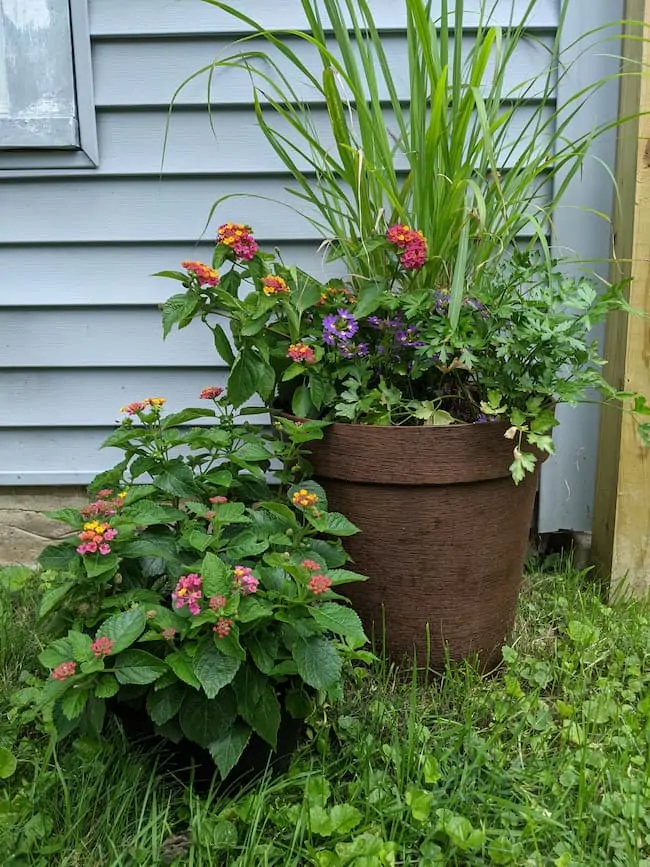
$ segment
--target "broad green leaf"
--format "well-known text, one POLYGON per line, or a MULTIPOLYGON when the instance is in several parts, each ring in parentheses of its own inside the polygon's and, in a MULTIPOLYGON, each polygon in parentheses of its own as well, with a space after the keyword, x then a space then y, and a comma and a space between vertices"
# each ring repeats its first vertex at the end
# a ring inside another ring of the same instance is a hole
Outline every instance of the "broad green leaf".
POLYGON ((246 509, 245 504, 238 502, 228 502, 224 504, 216 504, 213 510, 215 515, 212 523, 219 524, 244 523, 250 523, 250 518, 244 514, 246 509))
POLYGON ((277 735, 281 718, 281 709, 275 692, 267 678, 251 665, 244 665, 239 671, 233 683, 233 687, 237 698, 237 710, 241 717, 252 727, 254 731, 270 744, 275 749, 277 745, 277 735))
POLYGON ((375 311, 379 305, 385 289, 383 285, 375 283, 368 283, 363 285, 358 294, 358 300, 354 307, 354 314, 356 318, 363 318, 369 315, 375 311))
POLYGON ((152 683, 167 671, 167 665, 164 661, 145 651, 134 649, 127 649, 115 658, 114 672, 120 684, 133 684, 144 685, 152 683))
POLYGON ((146 620, 144 612, 138 608, 134 608, 108 618, 97 631, 96 637, 106 637, 113 641, 112 655, 116 655, 132 645, 146 629, 146 620))
POLYGON ((250 739, 251 729, 242 722, 236 719, 229 728, 219 734, 208 746, 209 751, 223 779, 225 779, 230 772, 234 768, 241 757, 250 739))
POLYGON ((410 809, 411 814, 416 821, 423 822, 427 821, 430 815, 433 799, 433 793, 413 787, 406 792, 406 802, 410 809))
POLYGON ((182 651, 177 651, 166 656, 165 661, 168 666, 180 680, 198 690, 200 687, 200 683, 194 672, 191 659, 182 651))
POLYGON ((90 648, 92 642, 89 635, 73 630, 69 630, 67 637, 72 650, 72 658, 77 662, 83 662, 92 658, 92 652, 90 648))
POLYGON ((215 698, 219 692, 233 680, 241 664, 241 660, 226 656, 216 646, 214 638, 212 634, 201 641, 194 659, 194 672, 209 699, 215 698))
POLYGON ((228 367, 232 367, 235 361, 235 356, 227 336, 221 325, 214 323, 211 327, 212 329, 215 348, 222 359, 228 367))
POLYGON ((182 498, 193 499, 200 495, 200 490, 195 482, 193 474, 190 468, 181 462, 169 465, 167 469, 152 480, 155 487, 166 492, 176 498, 182 498))
POLYGON ((152 691, 148 694, 146 703, 147 711, 151 719, 158 725, 163 725, 175 716, 179 712, 187 691, 185 685, 176 683, 166 688, 158 691, 152 691))
POLYGON ((345 569, 338 568, 329 570, 327 574, 331 581, 333 586, 343 585, 349 583, 363 582, 368 580, 367 576, 345 569))
POLYGON ((305 385, 299 385, 293 393, 291 404, 292 413, 299 418, 307 418, 314 414, 315 408, 312 402, 309 388, 305 385))
POLYGON ((313 526, 321 532, 337 536, 349 536, 357 534, 360 530, 343 515, 337 512, 328 512, 318 518, 308 515, 308 519, 313 526))
POLYGON ((161 419, 161 429, 166 430, 172 427, 175 427, 200 418, 214 418, 216 414, 214 410, 210 408, 194 408, 188 407, 178 412, 167 415, 161 419))
POLYGON ((357 645, 368 642, 359 616, 352 610, 334 602, 325 602, 319 605, 310 607, 310 613, 314 620, 325 630, 352 640, 357 645))
POLYGON ((119 683, 112 674, 101 677, 95 689, 94 695, 100 699, 105 699, 113 697, 119 690, 119 683))
POLYGON ((39 654, 38 659, 41 664, 48 668, 54 668, 58 665, 64 662, 71 661, 73 657, 73 648, 68 638, 61 638, 52 642, 39 654))
MULTIPOLYGON (((164 302, 162 313, 163 337, 167 337, 174 325, 180 324, 194 313, 200 301, 199 297, 189 292, 187 293, 173 295, 164 302)), ((175 272, 158 272, 158 276, 170 276, 175 272)), ((173 279, 179 279, 175 275, 173 279)), ((188 279, 186 275, 184 279, 188 279)))
POLYGON ((138 526, 144 526, 173 523, 184 520, 187 517, 184 512, 167 505, 160 504, 143 499, 129 506, 125 507, 119 518, 127 519, 138 526))
POLYGON ((203 582, 203 594, 206 599, 215 596, 223 595, 221 596, 229 597, 233 590, 233 573, 232 568, 226 564, 216 555, 208 552, 203 559, 201 567, 201 574, 203 582))
POLYGON ((279 641, 277 635, 267 630, 247 634, 244 639, 245 645, 251 656, 255 664, 262 673, 269 674, 274 668, 279 649, 279 641))
POLYGON ((39 619, 43 619, 55 609, 60 607, 62 602, 70 592, 77 584, 76 580, 72 579, 56 585, 45 592, 42 597, 39 609, 39 619))
POLYGON ((13 753, 8 749, 4 747, 0 747, 0 779, 8 779, 15 773, 17 766, 17 760, 13 753))
POLYGON ((275 374, 273 368, 258 355, 250 350, 242 350, 236 360, 231 370, 228 381, 228 392, 229 400, 236 409, 256 394, 266 401, 271 395, 275 382, 275 374))
POLYGON ((97 553, 83 556, 83 564, 89 578, 95 578, 108 573, 112 573, 116 572, 119 566, 119 559, 116 553, 111 553, 107 555, 103 555, 97 553))
POLYGON ((299 639, 295 641, 291 652, 299 673, 305 683, 317 689, 326 689, 340 680, 342 664, 341 657, 332 643, 324 637, 314 636, 307 639, 299 639))
POLYGON ((81 517, 79 509, 69 508, 65 508, 57 510, 51 511, 45 513, 48 518, 59 521, 66 524, 74 529, 78 529, 80 530, 84 522, 82 517, 81 517))
POLYGON ((66 542, 56 545, 52 545, 45 547, 38 558, 38 562, 44 570, 51 570, 57 572, 66 572, 72 561, 75 561, 79 556, 76 551, 76 544, 66 542))
POLYGON ((330 810, 330 816, 333 832, 342 835, 348 835, 354 828, 358 826, 362 819, 362 813, 355 807, 348 803, 334 805, 330 810))
POLYGON ((61 701, 61 710, 66 719, 73 720, 80 716, 84 709, 89 696, 89 691, 77 688, 72 688, 66 692, 61 701))
POLYGON ((239 623, 250 623, 258 620, 267 619, 273 616, 273 605, 265 599, 259 599, 254 595, 249 595, 240 600, 237 612, 237 619, 239 623))
POLYGON ((209 700, 203 693, 187 691, 180 710, 179 720, 182 730, 186 737, 199 745, 207 748, 231 727, 236 715, 234 694, 228 688, 216 699, 209 700))
POLYGON ((267 550, 269 546, 269 539, 259 538, 258 532, 254 529, 246 529, 228 542, 228 554, 235 562, 244 560, 255 557, 267 550))

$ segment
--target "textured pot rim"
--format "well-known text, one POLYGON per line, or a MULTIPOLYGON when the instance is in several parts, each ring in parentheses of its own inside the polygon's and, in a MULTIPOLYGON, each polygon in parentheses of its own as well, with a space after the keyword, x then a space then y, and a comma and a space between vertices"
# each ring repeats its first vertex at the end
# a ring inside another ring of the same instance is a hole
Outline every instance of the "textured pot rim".
MULTIPOLYGON (((323 439, 308 443, 315 476, 368 484, 411 485, 438 485, 461 484, 509 478, 515 443, 504 435, 511 425, 504 421, 482 423, 462 423, 445 426, 378 426, 333 421, 325 430, 323 439)), ((549 457, 547 453, 530 448, 537 458, 537 468, 549 457)), ((275 409, 272 413, 297 421, 308 421, 275 409)), ((532 481, 537 475, 537 471, 526 476, 532 481)))

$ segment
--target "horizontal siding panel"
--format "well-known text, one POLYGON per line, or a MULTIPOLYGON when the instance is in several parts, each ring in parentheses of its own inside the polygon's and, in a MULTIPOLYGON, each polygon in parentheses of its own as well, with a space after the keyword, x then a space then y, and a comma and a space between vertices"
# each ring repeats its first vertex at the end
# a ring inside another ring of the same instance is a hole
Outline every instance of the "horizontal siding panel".
POLYGON ((148 368, 120 370, 118 374, 110 370, 60 370, 3 372, 0 376, 3 399, 0 409, 0 428, 37 428, 84 427, 90 424, 94 427, 109 427, 121 418, 120 409, 125 404, 152 396, 158 396, 167 398, 166 411, 177 411, 188 406, 212 407, 212 403, 198 399, 202 388, 213 385, 225 386, 226 369, 202 371, 192 370, 170 370, 148 368))
MULTIPOLYGON (((168 106, 173 95, 182 82, 205 66, 211 65, 216 57, 228 55, 228 43, 219 39, 173 40, 109 41, 96 43, 93 48, 95 98, 98 107, 121 107, 168 106)), ((504 82, 504 96, 520 87, 522 82, 534 82, 546 71, 553 41, 550 36, 532 40, 522 40, 513 53, 504 82)), ((211 84, 211 102, 218 105, 249 104, 252 98, 250 77, 244 70, 226 68, 216 71, 211 84)), ((401 99, 407 100, 409 93, 407 65, 407 47, 402 34, 386 35, 383 48, 395 77, 395 83, 401 99)), ((178 95, 177 105, 205 105, 208 101, 208 75, 201 75, 188 84, 178 95)), ((318 61, 314 48, 296 40, 295 50, 305 64, 318 70, 318 61)), ((317 94, 305 81, 297 81, 294 88, 300 99, 313 102, 317 94)), ((283 57, 278 66, 295 80, 295 74, 283 57)), ((530 87, 529 98, 539 94, 541 83, 537 82, 530 87)), ((466 52, 473 42, 467 37, 464 42, 466 52)), ((268 50, 268 57, 277 57, 276 50, 268 50)), ((491 73, 489 65, 485 80, 489 82, 491 73)))
MULTIPOLYGON (((231 16, 207 3, 194 0, 90 0, 90 13, 91 31, 94 37, 121 36, 138 36, 144 38, 154 35, 176 36, 180 34, 237 33, 242 31, 243 25, 231 16)), ((240 9, 269 29, 279 29, 283 27, 304 28, 308 25, 299 0, 247 0, 240 9)), ((405 26, 404 7, 390 0, 370 0, 376 25, 382 29, 401 28, 405 26)), ((550 29, 557 25, 558 13, 556 0, 539 0, 529 19, 529 28, 550 29)), ((497 6, 491 21, 496 26, 507 26, 509 21, 521 21, 530 0, 505 0, 497 6)), ((466 23, 471 26, 479 17, 482 0, 470 0, 466 5, 466 23)), ((435 21, 440 19, 441 0, 433 0, 432 16, 435 21)))
MULTIPOLYGON (((167 111, 124 112, 112 110, 101 112, 98 117, 99 146, 103 156, 93 177, 100 175, 117 177, 150 175, 217 176, 278 174, 286 171, 284 165, 260 131, 252 111, 232 109, 218 112, 216 131, 211 128, 208 112, 206 108, 175 112, 170 119, 167 111)), ((525 105, 515 113, 502 150, 503 162, 500 168, 511 167, 531 141, 535 125, 535 108, 525 105)), ((325 148, 334 149, 334 143, 327 111, 323 108, 315 108, 311 113, 316 138, 325 148)), ((398 131, 394 113, 386 111, 386 125, 397 137, 398 131)), ((281 134, 290 135, 290 125, 278 122, 276 127, 281 134)), ((296 164, 303 170, 308 168, 306 161, 296 157, 296 164)), ((74 172, 66 172, 66 176, 87 174, 86 168, 74 172)), ((406 159, 397 159, 396 166, 406 168, 406 159)), ((551 130, 550 126, 543 138, 550 144, 551 130)), ((553 112, 550 108, 543 114, 547 120, 553 112)))
MULTIPOLYGON (((180 331, 175 330, 163 342, 160 311, 156 308, 136 308, 129 310, 113 309, 31 310, 10 309, 2 312, 0 338, 0 368, 127 368, 131 367, 168 368, 206 368, 206 376, 220 364, 209 330, 198 320, 180 331)), ((169 280, 169 296, 176 291, 176 283, 169 280)), ((115 373, 118 380, 123 374, 115 373)))
POLYGON ((80 180, 15 181, 3 183, 0 217, 0 244, 152 242, 196 242, 202 235, 211 207, 219 197, 246 194, 246 198, 235 198, 221 204, 216 210, 208 234, 208 238, 219 224, 229 220, 252 224, 257 237, 264 242, 318 241, 317 233, 307 220, 293 209, 297 200, 285 191, 283 178, 246 179, 226 178, 210 182, 200 179, 80 180))
POLYGON ((98 473, 113 466, 121 459, 122 453, 114 448, 100 450, 101 444, 113 429, 108 427, 104 429, 52 429, 0 430, 0 485, 53 485, 86 484, 98 473))
MULTIPOLYGON (((134 245, 88 245, 58 246, 45 244, 24 248, 19 252, 12 246, 0 246, 0 272, 3 276, 0 288, 0 307, 46 306, 50 308, 74 306, 137 306, 158 304, 179 289, 173 281, 150 276, 157 271, 177 268, 181 260, 194 259, 209 262, 212 254, 212 243, 205 243, 197 247, 189 242, 185 245, 156 244, 134 245), (18 257, 28 263, 32 274, 47 275, 47 284, 40 280, 25 281, 23 270, 16 266, 18 257)), ((284 261, 298 266, 320 280, 341 275, 341 267, 335 263, 325 265, 317 243, 303 245, 288 243, 281 246, 284 261)), ((121 315, 126 317, 132 314, 123 311, 121 315)))

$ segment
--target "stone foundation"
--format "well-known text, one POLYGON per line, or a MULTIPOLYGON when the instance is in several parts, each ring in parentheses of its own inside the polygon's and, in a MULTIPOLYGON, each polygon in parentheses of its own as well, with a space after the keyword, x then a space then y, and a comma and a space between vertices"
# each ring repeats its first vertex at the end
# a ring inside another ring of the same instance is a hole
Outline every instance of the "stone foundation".
POLYGON ((70 531, 66 525, 45 517, 44 512, 66 507, 78 507, 88 502, 85 487, 76 487, 30 488, 20 487, 0 488, 0 565, 11 563, 33 564, 40 552, 45 546, 66 536, 70 531))

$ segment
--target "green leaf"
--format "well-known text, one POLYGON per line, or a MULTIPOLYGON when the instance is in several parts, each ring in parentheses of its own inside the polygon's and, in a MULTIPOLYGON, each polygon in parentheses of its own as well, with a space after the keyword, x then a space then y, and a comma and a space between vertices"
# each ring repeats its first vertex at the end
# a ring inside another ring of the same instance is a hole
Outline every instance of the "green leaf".
POLYGON ((268 511, 281 518, 294 529, 300 527, 295 514, 288 506, 280 503, 269 501, 265 501, 258 504, 258 508, 268 511))
POLYGON ((38 659, 41 664, 48 668, 54 668, 63 662, 72 661, 73 651, 69 638, 61 638, 52 642, 39 654, 38 659))
POLYGON ((102 555, 98 553, 83 556, 83 565, 89 578, 95 578, 108 573, 115 573, 119 566, 119 559, 116 553, 111 553, 107 555, 102 555))
POLYGON ((273 368, 252 350, 242 350, 232 367, 228 381, 228 394, 230 402, 235 408, 239 407, 255 394, 259 394, 263 400, 269 399, 275 384, 275 374, 273 368))
POLYGON ((194 660, 194 671, 209 700, 215 698, 219 692, 233 680, 241 664, 241 660, 226 656, 219 650, 212 635, 203 639, 199 645, 194 660))
POLYGON ((74 529, 81 529, 83 524, 83 520, 78 509, 70 508, 64 508, 59 510, 49 511, 45 513, 48 518, 59 521, 66 524, 74 529))
POLYGON ((95 696, 100 699, 105 699, 113 697, 119 690, 119 683, 112 674, 111 675, 107 675, 101 678, 95 688, 95 696))
POLYGON ((236 715, 235 700, 232 690, 227 689, 216 699, 209 700, 203 693, 187 691, 180 710, 179 721, 184 734, 192 741, 206 748, 231 728, 236 715))
POLYGON ((314 636, 307 639, 299 639, 295 641, 291 651, 299 673, 305 683, 317 689, 326 689, 340 680, 342 664, 341 657, 331 641, 319 636, 314 636))
POLYGON ((183 651, 178 651, 165 656, 165 661, 168 666, 180 680, 198 690, 200 687, 200 683, 194 672, 191 660, 183 651))
POLYGON ((308 519, 313 526, 321 532, 337 536, 349 536, 357 534, 359 532, 358 528, 347 519, 343 514, 336 512, 328 512, 319 518, 315 518, 308 514, 308 519))
POLYGON ((214 410, 210 408, 186 408, 178 412, 169 415, 161 419, 161 428, 164 430, 181 425, 200 418, 213 418, 217 415, 214 410))
POLYGON ((180 498, 193 499, 202 494, 195 482, 193 474, 190 468, 182 463, 182 459, 178 459, 175 463, 170 463, 165 471, 158 475, 152 480, 155 487, 166 492, 176 498, 180 498))
MULTIPOLYGON (((200 302, 200 298, 194 294, 190 293, 185 293, 173 295, 164 302, 162 313, 163 337, 167 337, 174 325, 181 323, 188 318, 192 316, 200 302)), ((159 272, 158 276, 169 276, 169 274, 164 272, 159 272)), ((188 279, 186 275, 184 279, 188 279)))
POLYGON ((314 414, 315 408, 312 402, 309 389, 306 385, 299 385, 295 390, 292 397, 291 405, 292 413, 299 418, 307 418, 314 414))
POLYGON ((368 641, 359 616, 352 610, 334 602, 325 602, 320 605, 310 607, 310 613, 314 620, 325 630, 350 639, 358 646, 368 641))
POLYGON ((250 633, 245 636, 244 640, 246 647, 250 654, 255 664, 262 673, 269 674, 274 668, 279 649, 279 643, 278 636, 274 633, 267 630, 258 632, 250 633))
POLYGON ((362 813, 356 808, 348 803, 334 805, 330 811, 330 816, 333 832, 343 835, 349 834, 362 820, 362 813))
POLYGON ((10 750, 4 747, 0 747, 0 779, 8 779, 15 773, 17 766, 17 759, 10 750))
POLYGON ((242 718, 252 727, 254 731, 270 744, 275 749, 277 745, 277 735, 281 718, 281 708, 274 690, 268 682, 266 677, 253 666, 245 665, 239 671, 233 683, 233 687, 237 698, 237 709, 242 718))
POLYGON ((438 782, 441 777, 439 765, 437 759, 433 756, 427 756, 424 763, 423 774, 425 783, 430 784, 434 784, 438 782))
POLYGON ((258 620, 267 619, 273 616, 273 605, 265 599, 258 599, 254 594, 241 598, 237 612, 237 621, 240 623, 250 623, 258 620))
POLYGON ((38 615, 39 619, 43 619, 55 609, 59 607, 63 601, 70 592, 77 584, 76 580, 72 579, 55 586, 46 591, 43 595, 40 603, 38 615))
POLYGON ((430 792, 415 788, 410 788, 406 794, 406 802, 410 809, 411 814, 416 821, 423 822, 428 821, 430 814, 434 795, 430 792))
POLYGON ((349 583, 355 583, 367 581, 368 577, 346 569, 339 568, 328 571, 327 574, 331 581, 333 586, 337 586, 349 583))
POLYGON ((149 692, 146 703, 147 711, 154 723, 158 725, 163 725, 174 717, 179 712, 187 691, 185 685, 177 683, 161 690, 149 692))
POLYGON ((136 641, 144 631, 146 626, 146 620, 144 612, 138 608, 134 608, 108 618, 97 631, 96 637, 106 637, 113 641, 112 655, 120 653, 136 641))
POLYGON ((233 723, 229 729, 223 732, 208 745, 209 751, 223 779, 224 779, 235 766, 241 757, 250 739, 251 729, 242 722, 238 720, 233 723))
POLYGON ((89 635, 73 630, 69 630, 67 637, 72 650, 72 658, 77 662, 81 662, 92 659, 91 643, 91 639, 89 635))
POLYGON ((240 502, 228 502, 224 504, 216 504, 214 508, 215 516, 212 523, 222 524, 243 523, 250 523, 250 518, 245 515, 245 504, 240 502))
POLYGON ((203 595, 207 600, 211 597, 220 595, 228 597, 233 592, 233 573, 232 568, 226 564, 216 555, 211 553, 207 553, 202 561, 201 570, 201 574, 203 582, 203 595))
POLYGON ((235 361, 235 356, 227 336, 221 325, 217 323, 211 326, 213 332, 214 344, 219 355, 228 367, 232 367, 235 361))
POLYGON ((71 721, 79 717, 85 708, 89 694, 87 690, 82 690, 78 688, 72 688, 66 692, 61 701, 61 710, 66 719, 71 721))
POLYGON ((129 649, 117 656, 115 660, 114 672, 120 684, 133 684, 144 685, 152 683, 167 671, 167 665, 164 661, 145 651, 134 649, 129 649))
POLYGON ((383 285, 375 283, 365 283, 359 290, 357 303, 354 306, 354 314, 357 319, 366 317, 374 312, 380 304, 382 296, 385 290, 383 285))
POLYGON ((140 500, 134 504, 124 508, 121 516, 135 524, 140 526, 144 526, 173 523, 184 520, 187 517, 184 512, 167 505, 163 505, 146 500, 140 500))
POLYGON ((258 538, 258 532, 254 529, 246 529, 228 542, 228 554, 235 562, 249 558, 256 557, 268 549, 269 545, 268 539, 258 538))
POLYGON ((44 570, 50 570, 58 572, 67 571, 72 561, 76 560, 79 556, 76 551, 76 543, 63 542, 57 545, 52 545, 45 547, 38 558, 38 562, 44 570))

